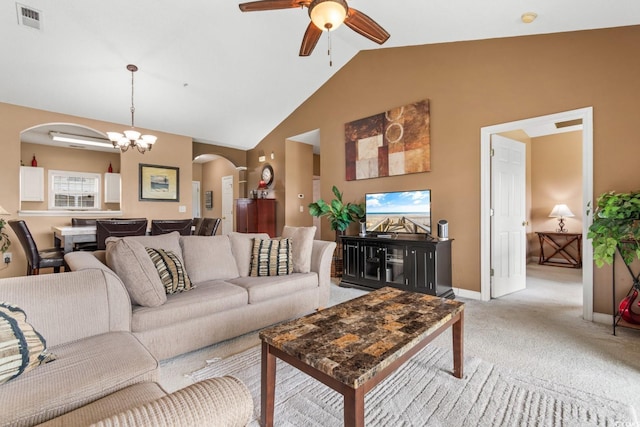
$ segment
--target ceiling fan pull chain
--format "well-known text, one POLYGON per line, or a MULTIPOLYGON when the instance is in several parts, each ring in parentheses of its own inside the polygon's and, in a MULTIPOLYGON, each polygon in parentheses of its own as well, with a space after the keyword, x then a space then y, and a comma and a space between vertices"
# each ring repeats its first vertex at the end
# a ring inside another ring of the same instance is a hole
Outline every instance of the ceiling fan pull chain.
POLYGON ((327 30, 328 36, 328 52, 330 68, 332 66, 332 62, 331 47, 331 33, 328 28, 327 30))

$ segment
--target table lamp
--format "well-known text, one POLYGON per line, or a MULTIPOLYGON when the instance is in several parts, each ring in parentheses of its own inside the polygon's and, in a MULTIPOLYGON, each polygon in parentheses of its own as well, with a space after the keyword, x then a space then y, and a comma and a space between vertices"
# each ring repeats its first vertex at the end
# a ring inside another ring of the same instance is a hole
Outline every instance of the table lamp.
POLYGON ((555 230, 561 233, 565 233, 569 231, 564 227, 564 221, 563 221, 565 217, 573 217, 575 216, 571 211, 566 204, 556 204, 553 209, 549 215, 549 217, 554 217, 559 218, 559 228, 555 230))

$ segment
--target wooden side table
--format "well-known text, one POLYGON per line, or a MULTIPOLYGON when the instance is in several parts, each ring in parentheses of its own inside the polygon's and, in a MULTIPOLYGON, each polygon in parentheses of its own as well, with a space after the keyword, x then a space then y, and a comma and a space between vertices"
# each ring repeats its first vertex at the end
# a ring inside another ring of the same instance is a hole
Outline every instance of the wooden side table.
POLYGON ((540 247, 539 264, 549 265, 572 268, 582 268, 582 233, 539 232, 536 232, 539 238, 540 247), (545 246, 549 246, 553 252, 548 257, 545 253, 545 246), (557 255, 561 256, 564 260, 552 258, 557 255), (575 249, 571 250, 572 246, 575 249))

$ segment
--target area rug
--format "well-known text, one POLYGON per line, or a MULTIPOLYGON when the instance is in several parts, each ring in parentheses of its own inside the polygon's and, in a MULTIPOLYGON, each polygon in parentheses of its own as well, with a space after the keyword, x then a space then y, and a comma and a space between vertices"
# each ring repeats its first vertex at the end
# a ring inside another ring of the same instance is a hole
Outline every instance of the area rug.
MULTIPOLYGON (((635 411, 628 405, 498 367, 481 359, 470 357, 465 358, 464 379, 457 379, 451 374, 452 354, 450 350, 428 346, 365 396, 365 422, 367 426, 603 426, 637 426, 635 411)), ((275 426, 341 426, 343 421, 342 396, 314 379, 277 359, 275 410, 275 426)), ((208 361, 208 366, 191 374, 194 381, 217 376, 232 375, 242 380, 249 388, 254 401, 254 419, 250 426, 257 426, 260 414, 260 347, 257 346, 225 359, 208 361)))

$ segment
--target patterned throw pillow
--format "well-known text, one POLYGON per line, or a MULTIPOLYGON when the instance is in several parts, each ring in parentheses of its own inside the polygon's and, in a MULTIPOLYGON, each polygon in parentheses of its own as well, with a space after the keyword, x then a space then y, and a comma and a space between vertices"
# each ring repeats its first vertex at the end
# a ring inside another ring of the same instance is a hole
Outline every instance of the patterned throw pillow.
POLYGON ((27 322, 25 312, 20 308, 4 302, 0 302, 0 384, 11 380, 43 363, 55 360, 55 356, 47 351, 45 339, 27 322))
POLYGON ((179 257, 174 252, 161 249, 147 248, 146 249, 157 270, 161 280, 165 288, 166 294, 171 294, 190 290, 193 286, 187 274, 179 257))
POLYGON ((254 240, 252 253, 250 275, 254 277, 263 276, 268 276, 287 275, 292 273, 293 269, 290 239, 263 239, 255 238, 254 240))

